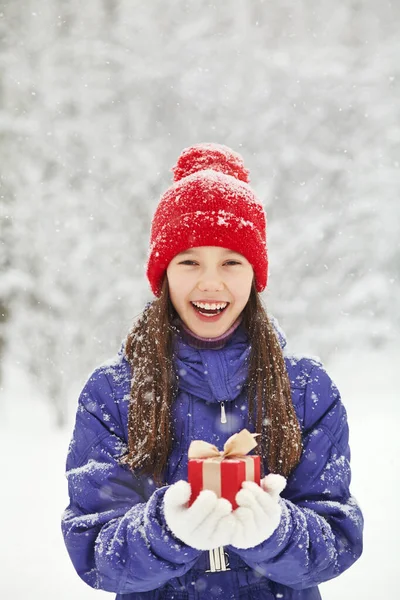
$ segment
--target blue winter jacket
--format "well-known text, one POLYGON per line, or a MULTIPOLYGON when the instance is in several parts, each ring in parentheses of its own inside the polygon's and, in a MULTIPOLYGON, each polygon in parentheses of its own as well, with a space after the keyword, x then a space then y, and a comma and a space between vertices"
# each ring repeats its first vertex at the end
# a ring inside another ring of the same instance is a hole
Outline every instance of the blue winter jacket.
MULTIPOLYGON (((346 412, 337 389, 318 360, 284 354, 295 408, 302 429, 304 449, 300 463, 289 477, 281 501, 283 511, 279 527, 269 539, 254 548, 243 550, 226 546, 225 555, 229 570, 210 573, 209 553, 193 549, 174 537, 166 524, 163 513, 163 496, 168 486, 157 488, 150 477, 139 476, 118 463, 118 458, 126 451, 129 393, 132 374, 122 346, 115 359, 97 368, 87 382, 80 396, 75 426, 67 460, 67 474, 70 502, 62 517, 62 529, 67 549, 77 573, 89 586, 116 593, 119 600, 199 600, 206 599, 271 600, 277 598, 288 600, 315 600, 320 598, 318 584, 337 576, 351 566, 362 553, 363 516, 357 503, 350 493, 350 457, 346 412)), ((187 455, 190 442, 195 439, 203 439, 221 448, 228 437, 246 427, 253 431, 247 420, 246 365, 249 349, 246 333, 241 326, 221 350, 197 350, 176 336, 176 365, 179 375, 179 392, 173 408, 174 442, 166 476, 168 484, 187 478, 187 455), (227 424, 221 424, 220 402, 225 402, 227 424)), ((283 348, 286 342, 278 327, 277 333, 283 348)))

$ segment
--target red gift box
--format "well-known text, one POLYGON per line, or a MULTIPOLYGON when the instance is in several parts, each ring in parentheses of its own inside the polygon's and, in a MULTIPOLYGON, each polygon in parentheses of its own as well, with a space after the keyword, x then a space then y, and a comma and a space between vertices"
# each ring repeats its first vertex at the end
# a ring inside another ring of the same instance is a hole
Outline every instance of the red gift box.
POLYGON ((260 456, 247 456, 245 455, 258 444, 254 439, 257 434, 251 434, 245 429, 228 439, 224 447, 224 451, 220 452, 215 446, 198 440, 192 442, 189 450, 188 473, 188 480, 191 486, 191 494, 189 507, 203 489, 209 489, 215 492, 217 496, 225 498, 231 502, 233 509, 238 508, 235 499, 237 493, 241 488, 243 481, 253 481, 260 485, 260 456))

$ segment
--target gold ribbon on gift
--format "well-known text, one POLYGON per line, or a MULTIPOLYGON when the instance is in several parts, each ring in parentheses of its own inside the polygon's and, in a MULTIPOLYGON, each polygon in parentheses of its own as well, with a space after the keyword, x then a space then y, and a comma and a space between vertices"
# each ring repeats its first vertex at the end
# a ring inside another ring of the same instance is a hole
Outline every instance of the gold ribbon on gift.
POLYGON ((243 457, 256 447, 258 443, 255 438, 261 434, 253 433, 255 434, 250 433, 246 428, 237 433, 234 434, 225 442, 223 451, 219 451, 217 447, 207 442, 200 440, 196 440, 192 441, 189 447, 188 454, 189 459, 223 458, 243 457))

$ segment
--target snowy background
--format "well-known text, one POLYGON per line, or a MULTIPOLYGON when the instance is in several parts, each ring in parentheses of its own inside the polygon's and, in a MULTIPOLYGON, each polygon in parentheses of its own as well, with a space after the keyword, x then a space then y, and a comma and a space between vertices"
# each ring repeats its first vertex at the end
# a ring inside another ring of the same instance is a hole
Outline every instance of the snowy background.
POLYGON ((350 417, 354 493, 366 516, 365 553, 358 563, 340 578, 321 587, 324 600, 394 596, 398 550, 397 498, 399 493, 398 388, 396 377, 400 356, 400 202, 400 3, 383 0, 281 0, 180 1, 80 0, 11 0, 0 3, 0 444, 2 527, 0 595, 16 598, 98 598, 106 595, 86 587, 73 571, 62 542, 59 521, 67 502, 64 464, 79 392, 92 369, 115 353, 133 320, 151 295, 144 273, 150 221, 159 197, 171 181, 170 169, 183 148, 200 141, 224 143, 241 152, 250 171, 251 183, 267 209, 270 281, 263 299, 288 336, 291 350, 320 356, 341 391, 350 417))

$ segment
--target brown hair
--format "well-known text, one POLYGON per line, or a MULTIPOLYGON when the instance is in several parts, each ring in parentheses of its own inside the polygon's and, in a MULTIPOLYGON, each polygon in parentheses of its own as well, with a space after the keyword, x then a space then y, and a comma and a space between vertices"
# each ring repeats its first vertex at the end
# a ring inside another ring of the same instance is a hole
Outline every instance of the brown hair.
MULTIPOLYGON (((152 476, 157 483, 161 483, 171 449, 172 430, 171 425, 171 407, 177 392, 177 375, 175 371, 173 357, 173 341, 175 329, 172 323, 176 313, 170 299, 167 280, 165 276, 160 297, 147 305, 128 335, 125 347, 125 352, 133 372, 128 419, 128 452, 122 459, 123 463, 152 476)), ((248 363, 248 405, 249 419, 255 426, 255 431, 261 433, 259 440, 259 452, 269 471, 281 474, 287 477, 299 462, 302 449, 301 432, 291 398, 290 384, 282 351, 276 334, 253 283, 249 299, 243 311, 243 324, 248 334, 251 348, 248 363)))

